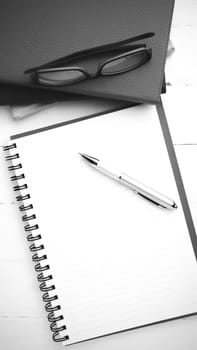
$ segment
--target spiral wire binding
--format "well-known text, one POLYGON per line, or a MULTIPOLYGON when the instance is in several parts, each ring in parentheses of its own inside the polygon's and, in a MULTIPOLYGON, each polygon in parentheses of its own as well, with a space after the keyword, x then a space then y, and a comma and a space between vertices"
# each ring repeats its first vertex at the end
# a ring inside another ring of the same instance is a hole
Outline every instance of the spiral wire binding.
MULTIPOLYGON (((32 214, 30 215, 26 214, 27 211, 33 209, 33 204, 23 204, 18 207, 20 211, 25 213, 22 217, 22 221, 28 223, 24 226, 25 232, 28 233, 27 237, 27 241, 31 243, 29 247, 32 254, 32 259, 35 264, 34 268, 37 273, 37 279, 39 283, 39 287, 42 293, 43 293, 42 298, 45 305, 45 309, 48 314, 48 320, 50 323, 50 328, 53 334, 52 337, 55 342, 60 342, 68 340, 70 336, 66 335, 62 336, 60 333, 66 330, 66 325, 58 326, 57 322, 63 320, 63 315, 56 315, 55 312, 60 310, 62 306, 58 305, 53 306, 51 302, 58 300, 58 296, 54 293, 54 295, 49 295, 49 292, 55 290, 55 286, 52 282, 53 278, 51 274, 45 275, 44 273, 46 270, 49 274, 50 266, 47 264, 41 266, 41 262, 46 262, 47 258, 46 254, 39 256, 37 253, 45 249, 43 244, 37 245, 36 242, 42 239, 40 234, 33 235, 31 232, 39 229, 38 224, 29 225, 29 221, 36 219, 36 215, 32 214), (48 281, 52 281, 50 285, 47 284, 48 281)), ((31 198, 29 193, 23 195, 21 194, 16 196, 16 201, 24 201, 31 198)), ((20 158, 19 154, 18 153, 6 156, 5 157, 6 161, 12 161, 20 158)), ((18 175, 14 175, 10 177, 11 181, 17 181, 23 179, 25 179, 25 175, 22 173, 18 175)), ((22 185, 17 185, 13 187, 14 191, 20 191, 28 189, 27 183, 22 185)), ((8 166, 8 171, 14 171, 22 168, 22 164, 20 163, 14 165, 8 166)), ((9 151, 17 148, 16 142, 7 146, 2 147, 4 151, 9 151)))

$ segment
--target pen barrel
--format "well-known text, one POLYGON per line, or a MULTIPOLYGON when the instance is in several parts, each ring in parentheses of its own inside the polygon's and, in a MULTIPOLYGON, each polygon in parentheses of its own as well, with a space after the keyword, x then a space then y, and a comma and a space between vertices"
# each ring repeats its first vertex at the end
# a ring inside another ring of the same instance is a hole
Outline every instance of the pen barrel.
POLYGON ((111 178, 115 180, 119 180, 121 173, 121 171, 112 165, 107 163, 107 165, 104 161, 100 161, 99 159, 98 166, 98 170, 100 171, 111 178))
POLYGON ((121 171, 110 164, 106 164, 105 162, 99 160, 98 165, 98 170, 99 170, 110 177, 116 180, 124 185, 128 187, 139 195, 143 197, 156 205, 169 209, 173 209, 177 208, 177 206, 175 202, 170 198, 150 187, 121 172, 121 171))
POLYGON ((144 184, 138 181, 123 173, 119 176, 119 181, 123 184, 125 185, 138 194, 156 204, 169 209, 172 209, 177 207, 174 201, 168 197, 163 194, 144 184))

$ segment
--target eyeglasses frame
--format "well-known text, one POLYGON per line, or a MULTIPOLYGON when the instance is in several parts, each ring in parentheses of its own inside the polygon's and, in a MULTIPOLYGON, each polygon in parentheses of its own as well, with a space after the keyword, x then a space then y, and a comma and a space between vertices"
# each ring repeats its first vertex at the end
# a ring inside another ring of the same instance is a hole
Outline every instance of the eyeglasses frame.
MULTIPOLYGON (((148 33, 141 34, 134 37, 117 42, 87 49, 76 52, 64 57, 38 67, 29 69, 24 72, 26 74, 30 74, 33 80, 40 84, 38 77, 39 72, 40 73, 56 71, 76 70, 82 72, 86 78, 95 78, 102 75, 103 76, 116 75, 124 72, 121 71, 117 73, 105 74, 101 74, 103 67, 107 64, 119 58, 129 56, 133 51, 133 54, 138 52, 133 49, 122 54, 118 55, 103 62, 99 65, 96 74, 93 75, 88 72, 80 67, 57 67, 57 65, 64 64, 64 65, 72 62, 72 60, 85 57, 89 55, 93 55, 97 53, 103 53, 108 52, 112 49, 116 48, 120 48, 130 43, 152 37, 156 34, 153 32, 146 32, 148 33)), ((145 44, 141 44, 135 45, 137 51, 142 50, 147 53, 147 59, 142 62, 139 66, 140 66, 146 62, 151 58, 152 51, 151 49, 147 49, 145 44)), ((50 85, 66 85, 66 82, 58 83, 60 82, 54 83, 54 82, 50 85)), ((128 68, 128 70, 124 70, 125 73, 136 68, 136 65, 132 68, 128 68)), ((78 82, 85 79, 79 79, 78 82)), ((73 83, 68 83, 68 85, 73 83)))
MULTIPOLYGON (((135 48, 118 55, 115 56, 99 64, 96 73, 92 74, 90 73, 85 69, 81 67, 74 66, 64 67, 51 68, 39 69, 32 77, 36 82, 40 83, 39 78, 39 74, 52 72, 71 71, 78 71, 82 73, 83 73, 84 77, 83 77, 75 82, 79 82, 86 79, 92 78, 96 78, 100 76, 111 76, 121 74, 133 70, 147 62, 151 58, 152 52, 151 48, 147 49, 145 45, 140 45, 140 47, 135 48), (106 73, 102 73, 104 67, 108 64, 117 60, 121 58, 125 58, 131 55, 134 55, 141 52, 146 54, 141 62, 131 67, 126 68, 128 69, 123 69, 118 72, 106 73)), ((60 86, 63 85, 67 85, 65 81, 55 83, 53 80, 52 84, 49 83, 45 85, 51 85, 55 86, 56 85, 60 86)), ((73 83, 68 82, 69 85, 73 83)))

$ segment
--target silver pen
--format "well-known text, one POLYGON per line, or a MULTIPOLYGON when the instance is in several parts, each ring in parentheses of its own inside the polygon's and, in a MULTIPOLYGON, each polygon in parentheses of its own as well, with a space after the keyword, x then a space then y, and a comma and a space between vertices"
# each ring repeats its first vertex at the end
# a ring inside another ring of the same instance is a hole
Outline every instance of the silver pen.
POLYGON ((104 162, 94 157, 87 155, 88 154, 79 153, 82 157, 82 158, 86 160, 88 164, 92 165, 94 168, 102 172, 112 178, 127 186, 128 187, 133 191, 142 197, 159 206, 169 209, 176 209, 177 207, 176 203, 173 200, 159 192, 141 183, 127 175, 118 170, 111 165, 104 162))

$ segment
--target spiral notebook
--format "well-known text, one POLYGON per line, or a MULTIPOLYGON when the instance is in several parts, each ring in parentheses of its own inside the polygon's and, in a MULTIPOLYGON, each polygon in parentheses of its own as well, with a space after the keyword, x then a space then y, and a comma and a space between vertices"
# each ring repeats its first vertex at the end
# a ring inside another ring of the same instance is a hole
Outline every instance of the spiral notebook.
POLYGON ((197 267, 194 249, 184 215, 155 106, 138 106, 98 116, 82 118, 71 122, 12 136, 10 142, 4 148, 10 174, 19 207, 35 265, 36 272, 54 339, 68 345, 84 341, 91 340, 91 350, 97 343, 98 349, 102 347, 106 338, 116 338, 118 333, 140 327, 197 313, 197 267), (81 159, 79 152, 86 153, 109 162, 140 181, 173 198, 179 207, 175 210, 166 210, 152 204, 110 178, 96 171, 81 159))

